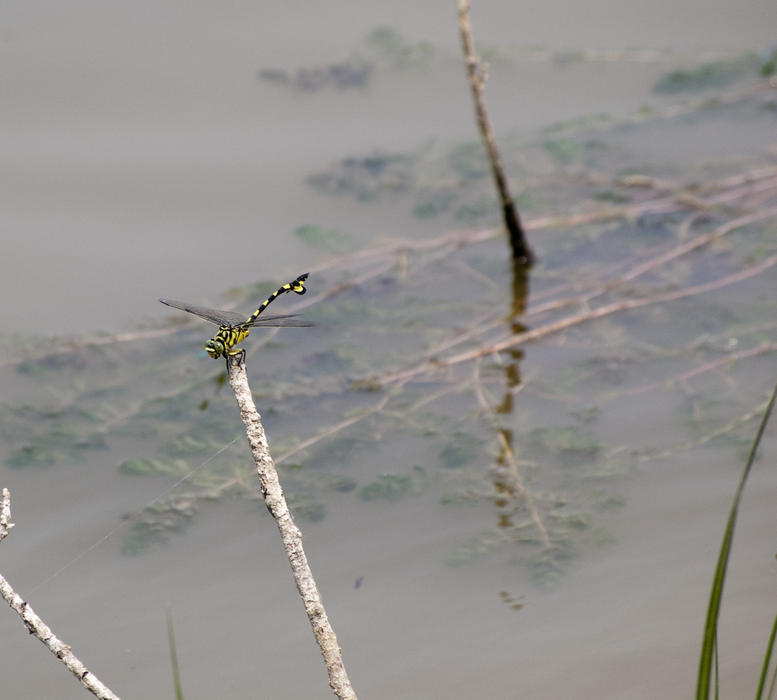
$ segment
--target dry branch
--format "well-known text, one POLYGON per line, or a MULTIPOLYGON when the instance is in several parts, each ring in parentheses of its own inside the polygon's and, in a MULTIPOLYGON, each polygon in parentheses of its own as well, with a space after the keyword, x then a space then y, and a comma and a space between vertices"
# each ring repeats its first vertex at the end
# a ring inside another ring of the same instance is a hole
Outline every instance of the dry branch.
POLYGON ((555 300, 532 308, 527 312, 525 316, 537 315, 552 310, 574 305, 581 306, 613 290, 618 286, 632 281, 642 275, 688 253, 710 244, 733 231, 755 222, 770 218, 777 217, 777 207, 771 207, 760 211, 733 219, 719 226, 712 232, 700 235, 665 252, 634 265, 614 279, 591 290, 583 296, 555 300))
POLYGON ((738 361, 768 353, 777 352, 777 343, 762 343, 752 348, 727 354, 720 358, 702 364, 684 372, 666 378, 661 381, 632 388, 618 393, 617 397, 632 396, 651 391, 666 388, 675 384, 684 384, 693 378, 701 374, 719 369, 734 364, 738 361))
MULTIPOLYGON (((4 577, 0 574, 0 593, 9 605, 21 618, 30 633, 37 637, 73 674, 87 690, 97 697, 106 700, 119 700, 119 698, 92 673, 85 666, 72 652, 70 646, 58 639, 51 630, 32 609, 14 590, 4 577)), ((6 487, 2 492, 2 503, 0 507, 0 541, 6 537, 13 525, 10 521, 10 493, 6 487)))
POLYGON ((577 325, 605 317, 619 312, 676 300, 704 293, 724 287, 755 276, 777 264, 777 255, 768 258, 753 266, 734 274, 709 282, 670 292, 662 293, 647 297, 610 303, 595 309, 589 309, 527 331, 506 337, 487 346, 461 353, 452 357, 427 360, 412 368, 379 378, 383 385, 396 382, 405 382, 424 372, 448 367, 492 354, 552 335, 577 325))
POLYGON ((303 548, 301 533, 293 521, 270 452, 261 420, 255 406, 247 380, 243 356, 238 355, 228 362, 230 381, 241 413, 265 502, 279 529, 297 587, 300 594, 316 640, 321 650, 328 673, 330 687, 339 699, 356 700, 356 694, 352 687, 343 662, 341 651, 333 629, 329 621, 303 548))

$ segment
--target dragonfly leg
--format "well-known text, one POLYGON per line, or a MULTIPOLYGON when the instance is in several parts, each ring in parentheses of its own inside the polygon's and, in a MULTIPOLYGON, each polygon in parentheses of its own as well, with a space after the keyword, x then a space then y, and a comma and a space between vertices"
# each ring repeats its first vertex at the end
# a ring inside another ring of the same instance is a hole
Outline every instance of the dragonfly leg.
POLYGON ((230 363, 234 362, 238 366, 245 366, 246 352, 244 348, 239 349, 241 350, 232 350, 225 354, 225 356, 227 371, 229 372, 230 367, 230 363))

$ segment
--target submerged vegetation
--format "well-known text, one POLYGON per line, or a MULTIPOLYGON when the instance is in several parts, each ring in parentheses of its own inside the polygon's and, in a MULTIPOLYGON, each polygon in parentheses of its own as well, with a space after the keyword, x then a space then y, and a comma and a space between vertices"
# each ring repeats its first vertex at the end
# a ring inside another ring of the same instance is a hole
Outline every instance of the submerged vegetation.
POLYGON ((744 76, 756 76, 759 69, 759 60, 756 55, 748 53, 744 55, 726 60, 721 60, 704 63, 698 67, 671 71, 661 78, 654 87, 657 92, 672 93, 726 87, 734 83, 744 76))
POLYGON ((343 60, 323 65, 300 67, 293 71, 277 67, 268 67, 260 69, 257 73, 257 77, 260 81, 290 88, 302 92, 316 92, 327 89, 344 90, 365 89, 369 87, 377 69, 400 70, 415 69, 428 67, 437 56, 436 50, 426 42, 411 43, 395 30, 387 26, 379 26, 370 32, 363 42, 362 47, 343 60))
MULTIPOLYGON (((713 117, 762 114, 767 99, 756 90, 711 103, 687 103, 666 115, 642 111, 623 121, 602 117, 556 125, 532 141, 508 133, 501 151, 508 171, 518 174, 522 189, 515 196, 540 259, 529 274, 509 267, 504 252, 486 160, 478 143, 426 144, 412 153, 354 154, 307 178, 311 187, 364 208, 390 200, 400 212, 447 226, 478 224, 482 230, 386 243, 352 253, 355 236, 327 225, 301 222, 294 234, 309 247, 337 256, 311 270, 310 294, 294 307, 319 324, 300 344, 289 330, 252 335, 247 365, 284 486, 295 514, 315 523, 348 498, 369 508, 443 507, 466 519, 472 511, 491 513, 491 528, 478 527, 439 558, 461 565, 492 555, 528 566, 539 584, 556 582, 575 556, 613 541, 607 516, 627 502, 623 487, 630 474, 709 443, 736 455, 757 419, 763 367, 777 350, 777 304, 772 283, 777 257, 777 169, 767 156, 657 164, 628 141, 660 120, 666 139, 682 139, 688 127, 713 117)), ((3 371, 15 373, 30 398, 0 404, 6 464, 14 468, 69 469, 116 468, 118 479, 160 478, 160 496, 144 509, 127 515, 124 550, 134 554, 185 529, 204 504, 258 496, 245 445, 236 433, 234 409, 221 365, 202 361, 203 326, 177 319, 120 336, 62 343, 52 352, 11 344, 3 371)), ((380 31, 372 37, 373 53, 400 66, 429 59, 431 52, 380 31)), ((230 291, 230 303, 247 309, 280 281, 230 291)))

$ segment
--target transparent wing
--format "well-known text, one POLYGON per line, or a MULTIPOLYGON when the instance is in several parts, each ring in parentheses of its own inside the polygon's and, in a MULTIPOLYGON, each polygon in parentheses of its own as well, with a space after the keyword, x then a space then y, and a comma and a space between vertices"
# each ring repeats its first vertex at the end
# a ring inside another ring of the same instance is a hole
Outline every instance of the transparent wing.
POLYGON ((247 325, 250 327, 259 327, 263 326, 278 327, 310 327, 316 324, 297 317, 299 316, 296 314, 270 315, 262 316, 247 325))
MULTIPOLYGON (((238 312, 201 307, 184 302, 166 299, 159 299, 160 302, 168 306, 188 312, 218 326, 237 326, 245 324, 248 316, 238 312)), ((274 327, 309 327, 315 324, 300 319, 297 314, 289 314, 275 315, 269 314, 261 316, 250 323, 248 327, 259 327, 263 326, 274 327)))
POLYGON ((228 325, 231 326, 239 325, 245 322, 248 317, 237 312, 229 311, 197 306, 189 303, 166 299, 159 299, 160 302, 168 306, 182 310, 195 315, 205 320, 218 326, 228 325))

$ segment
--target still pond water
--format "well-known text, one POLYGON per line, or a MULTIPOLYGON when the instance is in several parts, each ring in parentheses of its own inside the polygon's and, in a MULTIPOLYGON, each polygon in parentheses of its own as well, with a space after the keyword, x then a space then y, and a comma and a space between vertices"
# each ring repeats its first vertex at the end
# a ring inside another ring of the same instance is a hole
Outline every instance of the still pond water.
MULTIPOLYGON (((524 17, 512 2, 473 8, 473 27, 492 70, 487 94, 518 203, 540 259, 527 276, 511 268, 497 232, 489 176, 474 132, 451 3, 348 4, 312 10, 301 4, 204 9, 173 3, 124 10, 91 3, 17 5, 0 24, 6 84, 2 165, 3 235, 0 485, 11 488, 15 530, 2 544, 2 573, 99 677, 123 697, 172 697, 163 610, 171 603, 186 697, 331 698, 273 523, 259 502, 233 398, 221 370, 200 349, 212 328, 175 315, 155 302, 159 295, 250 310, 277 285, 309 269, 310 295, 275 301, 276 312, 299 311, 318 325, 247 339, 249 378, 355 689, 362 698, 685 698, 692 693, 710 579, 738 471, 775 375, 777 124, 774 90, 756 72, 777 20, 774 3, 704 4, 687 1, 645 12, 640 3, 548 3, 524 17), (699 236, 726 232, 689 253, 672 255, 699 236), (522 332, 549 331, 528 343, 522 332)), ((752 695, 774 605, 776 454, 772 427, 746 493, 720 628, 724 698, 752 695)), ((82 690, 8 611, 0 620, 0 667, 5 698, 84 698, 82 690)))

